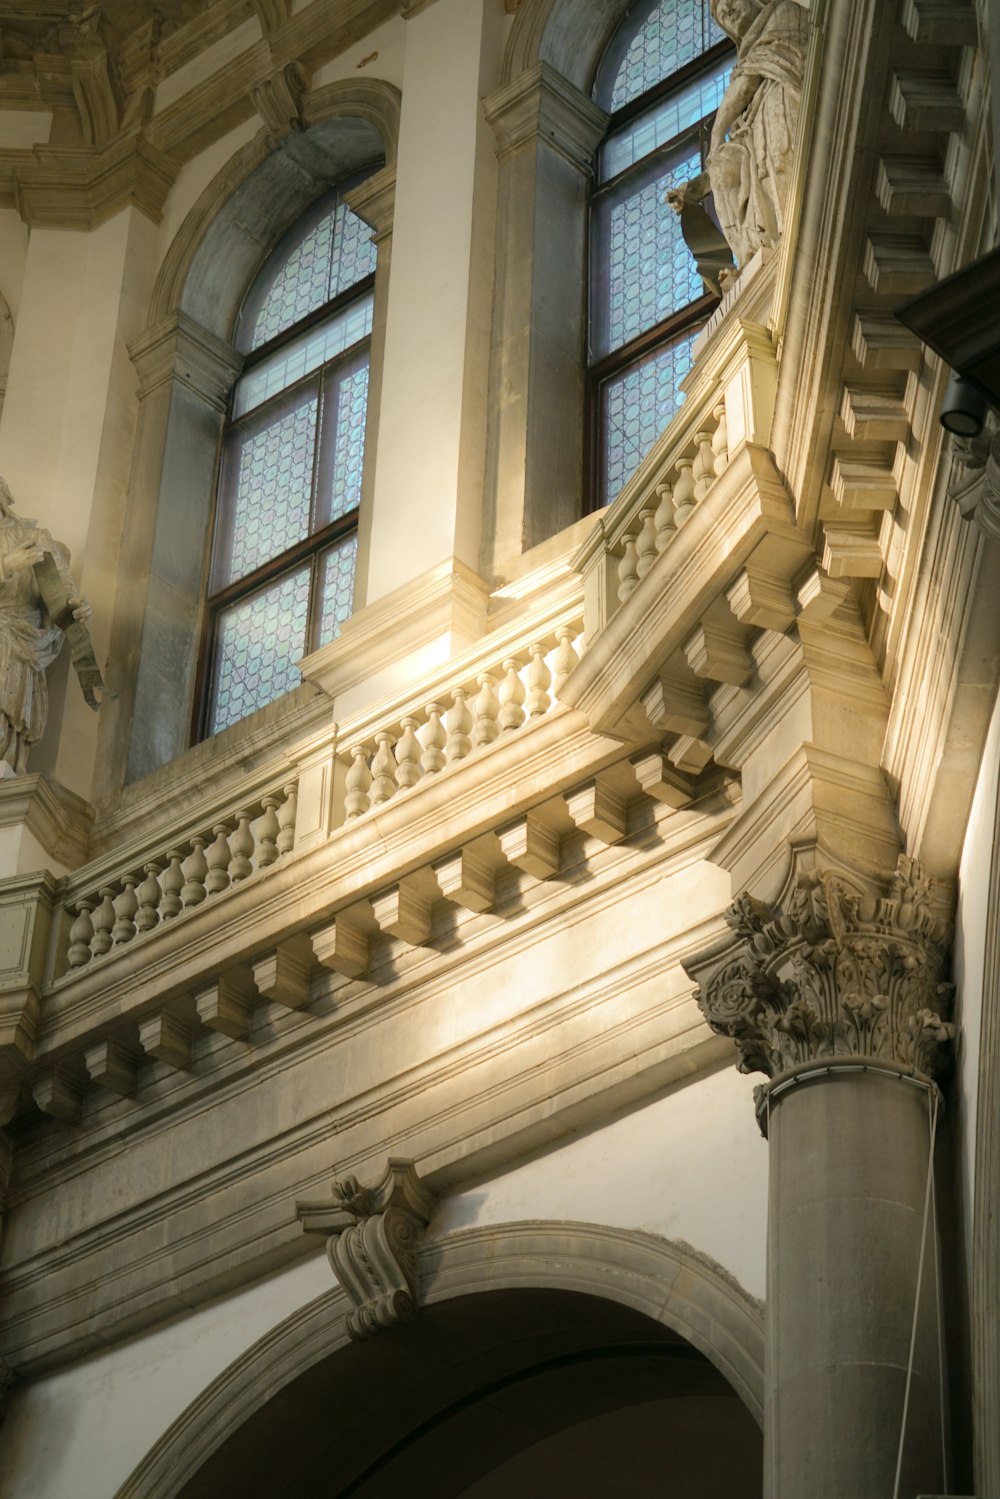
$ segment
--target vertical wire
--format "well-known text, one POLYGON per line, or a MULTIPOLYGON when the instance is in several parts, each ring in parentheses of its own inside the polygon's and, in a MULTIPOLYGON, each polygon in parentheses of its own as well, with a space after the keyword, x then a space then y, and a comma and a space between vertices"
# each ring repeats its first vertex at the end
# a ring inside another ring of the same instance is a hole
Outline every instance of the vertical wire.
POLYGON ((893 1493, 893 1499, 898 1499, 913 1371, 927 1233, 933 1178, 934 1148, 937 1122, 937 1091, 935 1087, 928 1095, 928 1105, 930 1118, 928 1166, 925 1187, 920 1247, 905 1389, 893 1493))
MULTIPOLYGON (((937 1208, 936 1203, 936 1182, 932 1172, 931 1204, 936 1295, 937 1332, 939 1376, 939 1405, 943 1486, 945 1495, 951 1492, 948 1449, 945 1394, 945 1382, 946 1376, 943 1328, 944 1322, 943 1316, 937 1208)), ((937 1095, 935 1094, 934 1107, 935 1125, 938 1105, 937 1095)), ((932 1127, 931 1148, 933 1152, 934 1132, 932 1127)))
MULTIPOLYGON (((776 1329, 777 1307, 773 1292, 774 1286, 774 1257, 773 1248, 776 1237, 770 1218, 772 1202, 777 1216, 778 1174, 774 1169, 774 1193, 771 1197, 771 1176, 774 1165, 772 1157, 771 1114, 771 1094, 769 1083, 766 1098, 769 1180, 768 1226, 766 1238, 767 1268, 767 1316, 769 1356, 766 1360, 769 1365, 771 1409, 770 1432, 771 1499, 776 1499, 778 1491, 777 1482, 777 1430, 776 1329)), ((769 1393, 765 1385, 765 1402, 769 1393)))

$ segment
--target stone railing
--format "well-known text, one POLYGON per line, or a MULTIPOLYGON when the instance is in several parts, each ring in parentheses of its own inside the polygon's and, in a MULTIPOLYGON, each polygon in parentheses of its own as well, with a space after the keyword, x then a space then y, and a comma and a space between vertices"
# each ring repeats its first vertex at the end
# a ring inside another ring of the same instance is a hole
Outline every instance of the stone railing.
POLYGON ((704 331, 705 344, 684 383, 686 398, 679 411, 575 557, 573 566, 583 575, 587 637, 593 640, 694 516, 735 455, 747 443, 767 446, 776 377, 775 351, 766 328, 731 317, 719 328, 704 331))
POLYGON ((617 569, 618 579, 617 596, 620 603, 626 600, 679 530, 693 515, 697 506, 730 463, 725 402, 719 402, 711 411, 709 419, 683 446, 676 449, 654 489, 656 504, 647 503, 637 517, 629 517, 629 527, 620 543, 622 555, 617 569))
POLYGON ((96 883, 86 882, 81 889, 74 888, 87 871, 71 879, 66 894, 66 909, 75 916, 69 929, 65 964, 75 971, 134 941, 264 870, 293 849, 298 790, 294 779, 227 814, 219 814, 209 825, 175 837, 163 847, 149 850, 126 869, 108 873, 96 883))
POLYGON ((395 718, 348 742, 344 813, 348 819, 359 817, 413 786, 551 711, 556 706, 559 690, 580 659, 582 647, 581 620, 578 615, 533 638, 525 649, 504 652, 495 660, 488 656, 430 701, 412 701, 395 718))

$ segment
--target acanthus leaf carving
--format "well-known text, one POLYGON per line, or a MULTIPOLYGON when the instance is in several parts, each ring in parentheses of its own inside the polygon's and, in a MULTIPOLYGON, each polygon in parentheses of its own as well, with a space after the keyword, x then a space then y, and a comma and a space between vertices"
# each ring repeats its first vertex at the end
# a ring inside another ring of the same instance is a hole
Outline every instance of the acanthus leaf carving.
POLYGON ((436 1198, 422 1183, 412 1161, 390 1158, 383 1179, 373 1187, 361 1186, 353 1175, 334 1182, 331 1201, 298 1203, 297 1212, 304 1231, 325 1234, 327 1255, 333 1272, 355 1306, 347 1320, 348 1333, 356 1340, 363 1340, 392 1325, 411 1319, 416 1313, 420 1242, 434 1209, 436 1198))
POLYGON ((771 1079, 790 1069, 827 1057, 881 1058, 933 1078, 946 1065, 955 1028, 948 1018, 952 989, 943 979, 951 928, 932 908, 930 882, 916 860, 903 856, 882 895, 853 887, 844 876, 828 872, 800 872, 781 911, 742 894, 728 911, 727 920, 736 938, 714 962, 696 961, 689 966, 699 980, 698 1003, 712 1028, 736 1041, 741 1072, 762 1071, 771 1079))

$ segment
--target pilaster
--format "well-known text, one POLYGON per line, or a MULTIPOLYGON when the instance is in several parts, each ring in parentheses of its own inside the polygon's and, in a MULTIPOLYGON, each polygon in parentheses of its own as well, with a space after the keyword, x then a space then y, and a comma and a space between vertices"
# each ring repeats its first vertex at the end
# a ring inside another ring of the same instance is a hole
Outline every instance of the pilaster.
POLYGON ((494 133, 499 166, 498 253, 490 379, 492 416, 487 451, 487 496, 492 534, 484 539, 496 569, 578 517, 583 477, 584 354, 586 318, 586 219, 594 152, 607 127, 607 115, 548 64, 542 62, 484 100, 485 115, 494 133))

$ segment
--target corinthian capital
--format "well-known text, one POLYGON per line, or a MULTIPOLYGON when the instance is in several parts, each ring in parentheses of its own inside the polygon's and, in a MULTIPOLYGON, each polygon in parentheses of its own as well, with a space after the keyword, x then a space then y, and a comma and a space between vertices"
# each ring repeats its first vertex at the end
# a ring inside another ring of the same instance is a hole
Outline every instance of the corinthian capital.
POLYGON ((742 1072, 760 1071, 772 1078, 794 1067, 825 1057, 855 1056, 890 1061, 931 1078, 944 1067, 955 1028, 947 1019, 952 991, 944 978, 950 937, 950 925, 931 909, 929 882, 917 862, 902 855, 894 876, 881 893, 869 893, 836 872, 800 872, 780 909, 741 895, 726 914, 734 938, 723 948, 686 966, 699 983, 698 1002, 712 1029, 736 1040, 742 1072))

